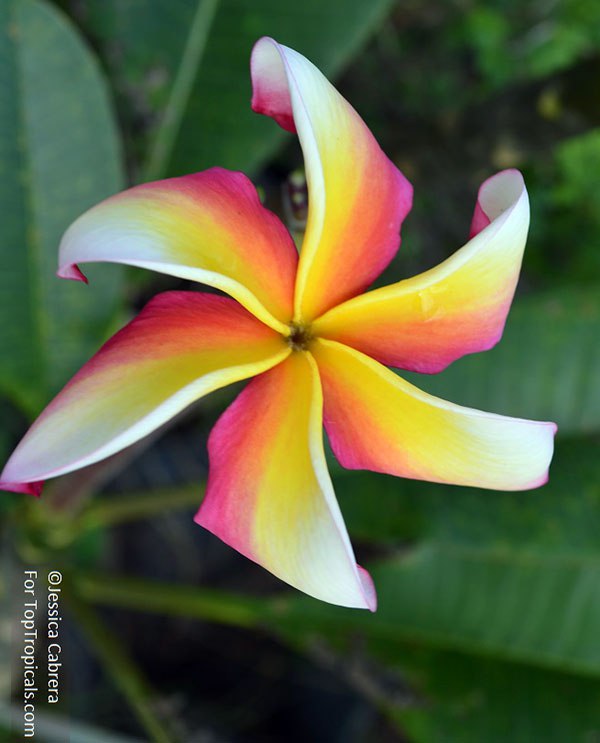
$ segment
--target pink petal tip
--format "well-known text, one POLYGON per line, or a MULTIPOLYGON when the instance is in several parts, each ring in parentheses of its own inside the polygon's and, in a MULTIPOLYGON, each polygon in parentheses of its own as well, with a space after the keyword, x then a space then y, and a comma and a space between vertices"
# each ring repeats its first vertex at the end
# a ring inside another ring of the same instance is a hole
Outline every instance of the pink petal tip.
POLYGON ((21 483, 19 482, 10 482, 0 481, 0 490, 11 492, 28 494, 37 497, 41 495, 43 487, 44 481, 30 482, 21 483))
POLYGON ((275 73, 275 66, 285 64, 278 43, 269 37, 262 37, 255 44, 252 51, 250 64, 253 87, 251 105, 252 110, 256 113, 271 117, 285 130, 292 133, 297 133, 292 107, 291 99, 285 76, 280 76, 275 73))
POLYGON ((363 593, 367 607, 372 613, 376 612, 378 603, 374 583, 369 573, 359 565, 357 565, 360 580, 363 593))
POLYGON ((76 264, 70 264, 60 268, 59 269, 56 274, 60 278, 69 279, 71 280, 80 281, 86 284, 89 283, 87 278, 79 268, 76 264))

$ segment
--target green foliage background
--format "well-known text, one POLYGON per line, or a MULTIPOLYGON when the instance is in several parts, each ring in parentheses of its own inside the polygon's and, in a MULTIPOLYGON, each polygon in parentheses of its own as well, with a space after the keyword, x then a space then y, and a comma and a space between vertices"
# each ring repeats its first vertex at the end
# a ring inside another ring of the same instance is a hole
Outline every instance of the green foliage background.
MULTIPOLYGON (((459 403, 509 415, 557 421, 559 432, 549 485, 537 491, 508 494, 400 480, 370 473, 345 472, 332 461, 336 490, 361 562, 371 568, 381 601, 375 616, 328 606, 288 591, 267 577, 236 584, 216 577, 208 588, 184 570, 162 582, 133 575, 126 561, 111 557, 140 519, 168 525, 170 513, 187 514, 200 500, 199 484, 180 476, 133 493, 122 487, 131 452, 79 476, 62 477, 39 503, 8 495, 2 504, 7 571, 2 585, 7 617, 11 615, 10 573, 30 563, 63 567, 71 579, 67 608, 102 667, 108 696, 118 693, 133 712, 123 723, 96 704, 61 710, 56 725, 93 724, 85 740, 109 740, 107 728, 155 741, 191 740, 198 729, 219 731, 224 740, 295 740, 294 718, 281 728, 258 713, 248 722, 206 706, 194 714, 154 703, 166 694, 161 674, 136 647, 116 609, 135 610, 138 624, 169 616, 166 633, 180 632, 183 617, 193 633, 216 623, 220 643, 240 636, 258 654, 264 642, 277 641, 264 652, 282 664, 274 683, 285 683, 285 671, 301 657, 331 682, 355 695, 337 714, 339 731, 359 698, 369 712, 363 726, 332 739, 322 718, 311 727, 310 740, 549 743, 600 741, 600 4, 592 0, 492 0, 486 1, 305 0, 299 4, 267 0, 7 0, 0 4, 0 408, 0 453, 4 457, 51 396, 111 333, 154 292, 174 286, 171 280, 105 265, 90 270, 90 287, 55 280, 56 249, 62 232, 81 211, 126 185, 220 165, 245 171, 263 186, 267 205, 281 213, 281 184, 302 163, 298 145, 269 121, 250 112, 248 62, 252 42, 266 34, 302 52, 329 75, 364 118, 384 148, 415 185, 415 209, 403 227, 403 247, 382 280, 386 283, 425 269, 463 244, 479 181, 505 166, 523 169, 531 196, 532 226, 519 290, 502 342, 490 352, 461 359, 436 378, 407 375, 422 388, 459 403)), ((226 399, 219 392, 197 411, 203 436, 226 399)), ((194 684, 182 677, 179 691, 194 701, 194 684)), ((184 547, 167 541, 177 561, 185 563, 184 547)), ((40 718, 40 740, 54 739, 40 718)), ((9 704, 11 688, 0 688, 9 704)), ((185 656, 170 658, 185 667, 185 656)))

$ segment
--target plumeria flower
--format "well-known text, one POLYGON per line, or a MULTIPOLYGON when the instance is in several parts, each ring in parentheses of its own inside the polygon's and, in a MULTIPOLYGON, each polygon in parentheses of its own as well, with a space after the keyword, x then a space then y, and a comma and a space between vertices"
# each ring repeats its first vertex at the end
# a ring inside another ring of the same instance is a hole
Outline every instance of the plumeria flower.
POLYGON ((309 197, 308 220, 300 256, 282 222, 262 205, 246 176, 220 168, 134 187, 93 207, 69 228, 60 244, 59 277, 86 280, 77 265, 93 261, 109 261, 143 267, 215 287, 230 296, 176 290, 158 295, 84 366, 40 415, 14 452, 1 475, 3 489, 39 494, 42 481, 92 464, 134 443, 202 396, 231 383, 255 376, 217 422, 208 441, 210 469, 206 495, 195 520, 240 552, 308 595, 342 606, 376 609, 376 596, 370 576, 356 561, 326 466, 322 429, 324 423, 333 451, 344 467, 389 473, 404 477, 502 490, 532 489, 546 482, 556 425, 510 418, 461 407, 426 394, 383 365, 427 373, 438 372, 462 355, 488 349, 499 341, 518 278, 529 222, 528 198, 521 174, 514 170, 502 171, 480 186, 469 242, 442 264, 417 276, 362 294, 397 253, 401 223, 412 205, 412 186, 383 153, 360 117, 311 63, 295 51, 263 37, 252 52, 253 110, 272 117, 286 130, 298 133, 305 160, 309 197))

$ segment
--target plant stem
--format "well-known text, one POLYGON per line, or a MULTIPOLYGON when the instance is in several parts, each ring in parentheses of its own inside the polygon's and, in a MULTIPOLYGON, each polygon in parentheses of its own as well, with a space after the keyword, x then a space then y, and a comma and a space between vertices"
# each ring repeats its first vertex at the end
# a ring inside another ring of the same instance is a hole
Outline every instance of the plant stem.
POLYGON ((220 0, 198 0, 197 7, 187 39, 183 54, 160 125, 157 132, 145 172, 144 180, 155 180, 164 176, 181 124, 184 113, 206 44, 215 14, 220 0))
POLYGON ((106 627, 92 610, 70 592, 65 595, 65 599, 102 664, 118 689, 123 693, 152 743, 174 743, 174 739, 166 729, 153 709, 152 700, 154 693, 114 635, 106 627))
POLYGON ((115 578, 86 572, 73 577, 79 595, 94 603, 131 608, 136 610, 158 612, 168 615, 201 619, 244 628, 253 628, 261 625, 265 618, 265 612, 270 613, 272 604, 268 601, 239 596, 203 588, 199 590, 191 586, 179 586, 121 577, 115 578))
POLYGON ((81 516, 79 524, 80 529, 94 529, 100 527, 105 527, 130 521, 146 518, 161 512, 199 506, 204 494, 205 484, 200 483, 179 489, 168 488, 153 490, 149 492, 129 493, 126 496, 94 501, 81 516))

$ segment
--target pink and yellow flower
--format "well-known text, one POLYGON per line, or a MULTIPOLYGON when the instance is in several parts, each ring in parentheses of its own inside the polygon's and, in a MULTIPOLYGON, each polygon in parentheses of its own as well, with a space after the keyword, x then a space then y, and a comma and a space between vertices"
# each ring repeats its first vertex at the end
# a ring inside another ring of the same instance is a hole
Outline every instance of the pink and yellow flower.
POLYGON ((8 461, 1 477, 3 489, 39 494, 43 481, 99 461, 137 441, 201 396, 234 382, 256 376, 219 419, 209 439, 210 472, 206 495, 195 521, 289 584, 319 599, 344 606, 376 609, 375 591, 369 575, 356 561, 326 466, 322 429, 324 422, 334 453, 344 467, 368 469, 410 478, 504 490, 532 489, 546 482, 556 425, 504 417, 462 407, 425 394, 383 365, 430 373, 439 371, 464 354, 490 349, 500 338, 518 278, 529 222, 528 197, 521 174, 514 170, 500 172, 480 187, 469 241, 442 264, 415 277, 362 294, 397 252, 401 224, 412 204, 412 186, 384 154, 359 116, 312 64, 296 52, 263 37, 252 53, 253 108, 299 136, 305 160, 309 193, 308 221, 300 256, 281 221, 261 205, 254 188, 243 174, 217 169, 134 187, 101 203, 79 218, 67 231, 60 246, 59 277, 85 279, 77 265, 92 261, 109 261, 147 268, 221 289, 228 297, 183 290, 159 294, 85 365, 39 416, 8 461))

